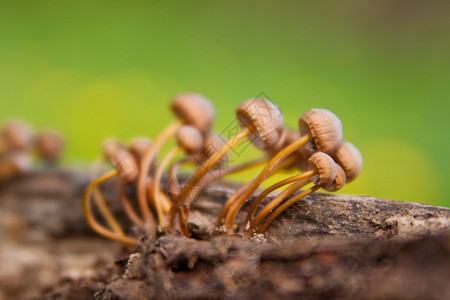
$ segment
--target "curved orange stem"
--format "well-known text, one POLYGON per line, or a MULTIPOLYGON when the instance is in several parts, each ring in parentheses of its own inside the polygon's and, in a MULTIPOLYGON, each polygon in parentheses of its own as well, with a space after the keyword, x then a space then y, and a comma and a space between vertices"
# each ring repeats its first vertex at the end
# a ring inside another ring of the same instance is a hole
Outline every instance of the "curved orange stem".
POLYGON ((86 219, 89 225, 94 231, 103 236, 110 239, 118 241, 128 246, 133 246, 136 244, 137 240, 111 231, 106 228, 96 221, 93 215, 90 201, 91 197, 92 190, 101 183, 106 180, 113 177, 118 175, 118 171, 114 169, 108 172, 91 182, 88 187, 87 187, 83 196, 83 211, 86 219))
POLYGON ((276 217, 277 217, 288 208, 301 199, 314 192, 320 188, 321 187, 316 185, 304 191, 293 197, 284 203, 275 210, 267 219, 259 229, 258 228, 257 234, 261 234, 264 233, 276 217))
POLYGON ((245 202, 261 184, 267 177, 288 155, 292 153, 297 149, 308 142, 312 139, 312 135, 310 133, 303 136, 286 147, 276 154, 269 162, 259 174, 256 178, 251 181, 249 188, 244 191, 236 200, 236 205, 232 205, 225 219, 225 226, 228 232, 231 228, 232 224, 237 213, 242 206, 245 202))
POLYGON ((146 195, 146 187, 148 174, 159 150, 166 141, 175 134, 175 133, 184 123, 180 120, 174 122, 165 128, 153 142, 147 151, 142 160, 140 166, 140 170, 137 187, 137 192, 138 202, 144 218, 146 224, 151 227, 155 228, 155 222, 149 208, 146 195))
POLYGON ((246 219, 244 223, 246 228, 247 227, 257 208, 261 201, 269 194, 273 191, 293 182, 310 177, 316 174, 317 174, 317 170, 310 170, 303 173, 292 176, 272 185, 271 186, 267 188, 262 192, 254 199, 250 208, 248 211, 246 219))

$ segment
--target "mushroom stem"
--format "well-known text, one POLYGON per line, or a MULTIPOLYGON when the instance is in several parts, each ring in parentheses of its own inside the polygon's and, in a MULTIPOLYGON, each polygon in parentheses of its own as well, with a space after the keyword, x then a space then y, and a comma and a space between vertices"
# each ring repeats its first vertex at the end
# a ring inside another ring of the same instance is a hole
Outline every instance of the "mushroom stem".
POLYGON ((216 152, 216 154, 211 157, 198 167, 194 174, 190 177, 184 185, 179 195, 175 201, 175 206, 182 202, 196 185, 199 181, 213 165, 231 149, 236 145, 246 138, 250 135, 252 131, 249 127, 244 127, 241 131, 231 138, 216 152))
POLYGON ((214 155, 209 158, 201 165, 197 168, 194 174, 190 176, 183 186, 183 187, 175 201, 174 205, 169 213, 169 226, 173 227, 173 220, 176 214, 181 212, 180 208, 178 207, 181 202, 185 201, 185 199, 194 199, 196 194, 198 193, 201 188, 197 188, 197 184, 213 165, 229 151, 236 145, 246 138, 250 135, 252 131, 249 127, 245 127, 239 132, 234 136, 227 141, 214 155), (192 189, 195 187, 197 189, 192 189))
POLYGON ((92 192, 94 188, 104 181, 108 179, 118 175, 118 172, 115 168, 91 182, 85 191, 83 198, 83 211, 88 224, 95 231, 99 234, 105 237, 122 243, 128 246, 134 246, 137 241, 135 239, 113 232, 106 228, 96 221, 93 215, 90 201, 92 192))
POLYGON ((124 187, 123 181, 119 179, 117 181, 117 186, 119 195, 121 202, 126 214, 127 214, 129 218, 136 226, 140 227, 144 224, 140 218, 134 210, 131 204, 130 203, 129 199, 125 192, 124 187))
POLYGON ((250 225, 246 226, 247 230, 246 232, 250 233, 254 231, 258 225, 275 207, 281 203, 288 197, 294 193, 308 183, 308 180, 303 179, 292 184, 284 190, 261 209, 257 215, 252 219, 250 225))
POLYGON ((221 170, 220 177, 224 177, 228 175, 239 173, 259 166, 269 161, 270 157, 267 155, 263 155, 255 159, 242 163, 238 165, 232 166, 224 170, 221 170))
POLYGON ((258 206, 263 199, 269 194, 273 191, 293 182, 295 182, 309 177, 317 174, 317 170, 308 170, 310 171, 303 172, 303 173, 292 176, 274 184, 267 188, 262 192, 254 199, 250 208, 247 215, 246 219, 244 223, 246 229, 249 225, 250 221, 252 218, 258 206))
POLYGON ((155 223, 147 202, 146 193, 146 184, 149 171, 156 156, 158 151, 166 141, 176 133, 176 131, 185 123, 181 120, 177 120, 166 127, 160 134, 153 142, 147 151, 141 162, 139 175, 137 187, 137 192, 138 202, 144 218, 145 222, 147 226, 154 227, 155 223))
POLYGON ((155 208, 157 213, 159 224, 158 226, 159 230, 166 225, 165 222, 163 209, 162 207, 163 199, 160 195, 160 184, 163 172, 165 168, 175 156, 182 150, 180 146, 175 146, 166 154, 157 169, 154 177, 153 186, 153 191, 152 196, 155 208))
POLYGON ((115 233, 119 234, 124 235, 124 232, 122 228, 108 207, 104 198, 101 192, 97 186, 93 191, 94 202, 96 206, 99 210, 104 219, 109 226, 115 233))
MULTIPOLYGON (((311 194, 320 188, 320 186, 316 185, 314 185, 314 186, 302 192, 288 200, 280 206, 274 211, 269 216, 262 226, 257 230, 257 234, 263 234, 267 229, 273 221, 276 218, 284 211, 291 206, 296 202, 305 197, 311 194)), ((250 228, 249 231, 250 233, 250 228)))
POLYGON ((181 165, 191 161, 193 159, 190 157, 183 157, 172 163, 173 164, 169 167, 168 174, 168 188, 169 194, 171 199, 176 199, 178 196, 180 192, 180 186, 177 175, 178 175, 179 169, 181 165))
POLYGON ((190 236, 189 230, 187 225, 189 212, 188 211, 188 207, 183 204, 178 215, 179 217, 179 225, 181 233, 186 237, 189 238, 190 236))
POLYGON ((261 184, 264 180, 277 166, 281 162, 290 154, 303 145, 307 143, 312 139, 312 135, 310 133, 303 136, 286 147, 276 154, 269 162, 259 174, 256 178, 251 181, 250 182, 249 188, 244 191, 240 196, 236 198, 236 205, 231 206, 229 211, 225 220, 225 226, 227 230, 230 230, 235 216, 244 203, 261 184))
POLYGON ((217 224, 217 230, 219 231, 223 231, 222 228, 222 224, 227 216, 230 209, 235 202, 238 197, 247 189, 249 188, 252 182, 250 181, 249 181, 236 190, 227 200, 224 204, 221 212, 218 219, 217 224))

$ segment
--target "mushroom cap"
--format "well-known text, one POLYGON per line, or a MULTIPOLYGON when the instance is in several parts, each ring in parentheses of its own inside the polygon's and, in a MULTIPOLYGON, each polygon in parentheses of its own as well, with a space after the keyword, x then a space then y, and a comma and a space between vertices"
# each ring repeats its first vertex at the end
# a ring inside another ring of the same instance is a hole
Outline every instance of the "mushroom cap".
POLYGON ((62 137, 57 131, 48 129, 46 130, 42 130, 37 133, 36 134, 34 143, 38 157, 43 159, 52 161, 58 159, 62 152, 64 147, 64 142, 62 137))
POLYGON ((106 140, 105 140, 102 145, 102 150, 103 156, 107 159, 111 160, 115 155, 118 152, 125 149, 125 145, 121 142, 118 140, 114 138, 110 138, 106 140))
POLYGON ((128 151, 134 155, 138 162, 140 162, 143 158, 151 145, 151 141, 149 138, 145 137, 134 137, 129 143, 128 147, 128 151))
POLYGON ((139 174, 139 168, 136 160, 134 156, 129 152, 125 150, 120 150, 114 154, 111 158, 111 160, 118 172, 120 177, 127 183, 132 183, 137 181, 139 174))
POLYGON ((322 188, 325 190, 330 192, 334 192, 341 189, 345 184, 346 182, 346 177, 345 172, 341 166, 337 164, 336 165, 336 176, 334 180, 328 185, 322 188))
POLYGON ((277 143, 271 147, 267 148, 265 151, 272 156, 276 155, 279 151, 280 151, 287 145, 286 141, 288 137, 291 133, 292 131, 286 128, 283 128, 282 132, 279 139, 277 143))
POLYGON ((318 174, 311 177, 311 181, 316 185, 321 186, 319 187, 324 187, 332 183, 336 176, 337 171, 336 164, 330 156, 325 153, 321 152, 316 152, 309 158, 308 162, 310 170, 317 170, 318 174))
POLYGON ((324 152, 330 154, 335 150, 342 141, 343 134, 341 121, 337 116, 328 110, 324 109, 311 109, 303 114, 300 118, 299 123, 299 129, 302 136, 311 133, 313 139, 312 144, 317 151, 324 152))
POLYGON ((176 133, 175 137, 179 146, 189 155, 197 153, 202 149, 204 140, 200 131, 194 127, 189 125, 181 126, 176 133))
POLYGON ((25 173, 31 169, 31 160, 29 156, 25 152, 19 151, 14 151, 8 154, 0 163, 0 180, 4 180, 25 174, 25 173))
POLYGON ((9 150, 23 150, 27 148, 32 142, 32 137, 33 133, 31 127, 26 123, 22 121, 16 120, 11 120, 5 122, 0 130, 0 136, 9 150))
POLYGON ((265 150, 276 145, 280 138, 284 129, 284 122, 283 117, 279 109, 273 103, 268 100, 259 98, 252 98, 241 103, 236 109, 236 113, 239 125, 243 128, 249 127, 252 131, 249 137, 250 142, 259 150, 265 150))
POLYGON ((349 142, 342 142, 339 146, 334 152, 333 157, 338 164, 344 169, 346 176, 348 182, 350 182, 356 178, 360 173, 363 165, 363 161, 361 153, 358 148, 349 142))
MULTIPOLYGON (((217 134, 212 133, 206 136, 203 147, 198 154, 196 154, 194 158, 197 164, 200 165, 215 154, 224 144, 225 146, 225 141, 217 134)), ((224 154, 213 166, 213 169, 219 169, 227 167, 228 163, 228 154, 224 154)))
POLYGON ((210 130, 214 120, 215 116, 215 110, 210 100, 200 94, 191 92, 185 92, 177 95, 173 98, 170 104, 171 109, 176 116, 184 121, 185 123, 195 127, 205 136, 210 130))

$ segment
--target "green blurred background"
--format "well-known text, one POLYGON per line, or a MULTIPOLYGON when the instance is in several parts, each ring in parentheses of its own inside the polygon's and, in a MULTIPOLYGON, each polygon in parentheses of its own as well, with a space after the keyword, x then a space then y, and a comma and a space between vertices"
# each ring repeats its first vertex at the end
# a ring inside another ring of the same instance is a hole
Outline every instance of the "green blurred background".
MULTIPOLYGON (((64 162, 87 164, 98 156, 101 142, 106 136, 116 136, 125 140, 137 135, 153 136, 173 119, 167 105, 172 96, 181 91, 199 91, 214 101, 218 114, 215 130, 220 131, 234 119, 234 108, 241 101, 264 93, 282 109, 287 126, 295 127, 300 114, 313 107, 322 107, 334 111, 343 121, 345 139, 351 141, 361 149, 365 163, 361 177, 343 189, 343 193, 368 194, 378 197, 450 206, 445 188, 450 164, 448 138, 450 103, 450 1, 291 1, 226 2, 198 1, 194 2, 104 1, 4 1, 0 1, 0 121, 13 116, 25 119, 38 128, 53 127, 61 130, 69 140, 64 162)), ((250 146, 236 161, 258 155, 250 146)), ((244 173, 240 179, 252 176, 244 173)))

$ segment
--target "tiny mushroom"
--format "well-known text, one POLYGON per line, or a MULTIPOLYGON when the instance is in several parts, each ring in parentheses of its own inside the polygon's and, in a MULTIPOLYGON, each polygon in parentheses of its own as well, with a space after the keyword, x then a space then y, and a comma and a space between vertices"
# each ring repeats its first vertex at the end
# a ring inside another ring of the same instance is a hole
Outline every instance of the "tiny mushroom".
POLYGON ((213 106, 209 99, 197 93, 187 92, 176 95, 172 100, 170 106, 173 113, 177 116, 178 120, 170 124, 154 139, 152 144, 145 154, 140 164, 140 172, 137 185, 137 192, 138 202, 144 214, 144 220, 150 221, 152 217, 147 205, 146 191, 146 187, 148 175, 154 161, 159 150, 170 138, 174 136, 180 127, 184 125, 190 125, 196 127, 205 137, 210 130, 215 117, 215 111, 213 106))
POLYGON ((135 156, 137 162, 140 163, 142 160, 145 154, 148 150, 149 149, 151 144, 151 140, 149 138, 145 137, 138 137, 134 138, 130 141, 127 150, 135 156))
POLYGON ((164 170, 170 163, 177 153, 183 151, 189 156, 195 155, 199 153, 202 148, 204 143, 204 139, 201 132, 195 127, 188 125, 184 125, 177 130, 175 137, 178 145, 173 148, 165 155, 157 169, 155 175, 153 183, 153 193, 152 197, 156 210, 158 216, 159 224, 160 229, 166 225, 163 211, 161 206, 162 200, 159 192, 162 175, 164 170))
POLYGON ((31 127, 26 123, 21 121, 15 120, 11 120, 5 122, 0 129, 0 155, 4 154, 9 151, 21 150, 25 150, 31 145, 32 141, 32 137, 33 133, 31 127))
POLYGON ((316 152, 308 159, 309 168, 311 172, 308 180, 305 182, 305 177, 298 179, 299 184, 294 183, 294 184, 290 186, 261 209, 257 215, 252 219, 247 231, 249 233, 254 232, 260 222, 274 209, 279 206, 268 219, 272 220, 267 225, 265 224, 265 228, 283 211, 302 198, 316 191, 317 189, 326 187, 331 184, 332 184, 336 177, 337 171, 336 163, 334 161, 330 156, 322 152, 316 152), (280 206, 279 205, 290 195, 305 185, 309 181, 314 182, 314 186, 303 192, 291 198, 280 206))
POLYGON ((34 144, 37 156, 41 159, 49 163, 54 163, 59 159, 62 152, 64 148, 64 142, 62 137, 56 130, 42 130, 36 133, 34 141, 34 144))
POLYGON ((351 182, 358 176, 361 171, 363 163, 362 155, 356 146, 349 142, 342 142, 334 152, 333 157, 338 164, 344 169, 346 176, 347 182, 351 182))
POLYGON ((31 163, 30 159, 26 153, 20 151, 16 151, 6 155, 0 162, 0 182, 5 180, 14 178, 22 175, 29 171, 31 167, 31 163))
POLYGON ((243 102, 237 107, 236 112, 237 118, 241 129, 237 134, 233 136, 211 157, 200 166, 184 185, 180 193, 175 202, 176 205, 183 202, 193 188, 196 188, 198 183, 201 179, 212 167, 216 162, 236 145, 246 138, 259 150, 263 150, 274 146, 280 138, 283 128, 283 118, 281 113, 277 107, 271 102, 265 99, 255 98, 243 102))
POLYGON ((279 164, 300 147, 306 144, 311 143, 313 147, 318 151, 327 152, 333 152, 342 140, 342 125, 340 120, 331 112, 325 109, 313 109, 306 112, 300 117, 299 124, 300 138, 291 143, 276 154, 268 163, 258 176, 254 178, 245 190, 231 196, 233 203, 229 209, 224 208, 217 222, 217 227, 221 228, 223 222, 225 219, 225 227, 228 232, 231 229, 234 218, 239 210, 245 202, 262 183, 276 168, 279 164))
MULTIPOLYGON (((139 168, 135 158, 130 152, 126 150, 124 145, 115 139, 110 139, 103 143, 102 150, 105 157, 111 161, 115 168, 92 181, 86 189, 83 198, 83 211, 87 221, 91 228, 99 234, 106 237, 120 242, 129 246, 133 246, 136 242, 136 240, 125 235, 124 231, 115 219, 102 198, 101 193, 97 191, 97 186, 103 182, 115 176, 119 175, 123 182, 130 183, 136 182, 139 174, 139 168), (92 192, 94 193, 97 205, 108 224, 113 229, 110 230, 102 225, 96 220, 92 211, 90 200, 92 192)), ((126 209, 131 207, 128 202, 123 204, 126 209)), ((130 216, 130 211, 126 211, 132 220, 134 220, 134 218, 130 216)), ((135 216, 135 212, 131 212, 131 215, 135 216)), ((122 202, 127 199, 121 198, 122 202)))

